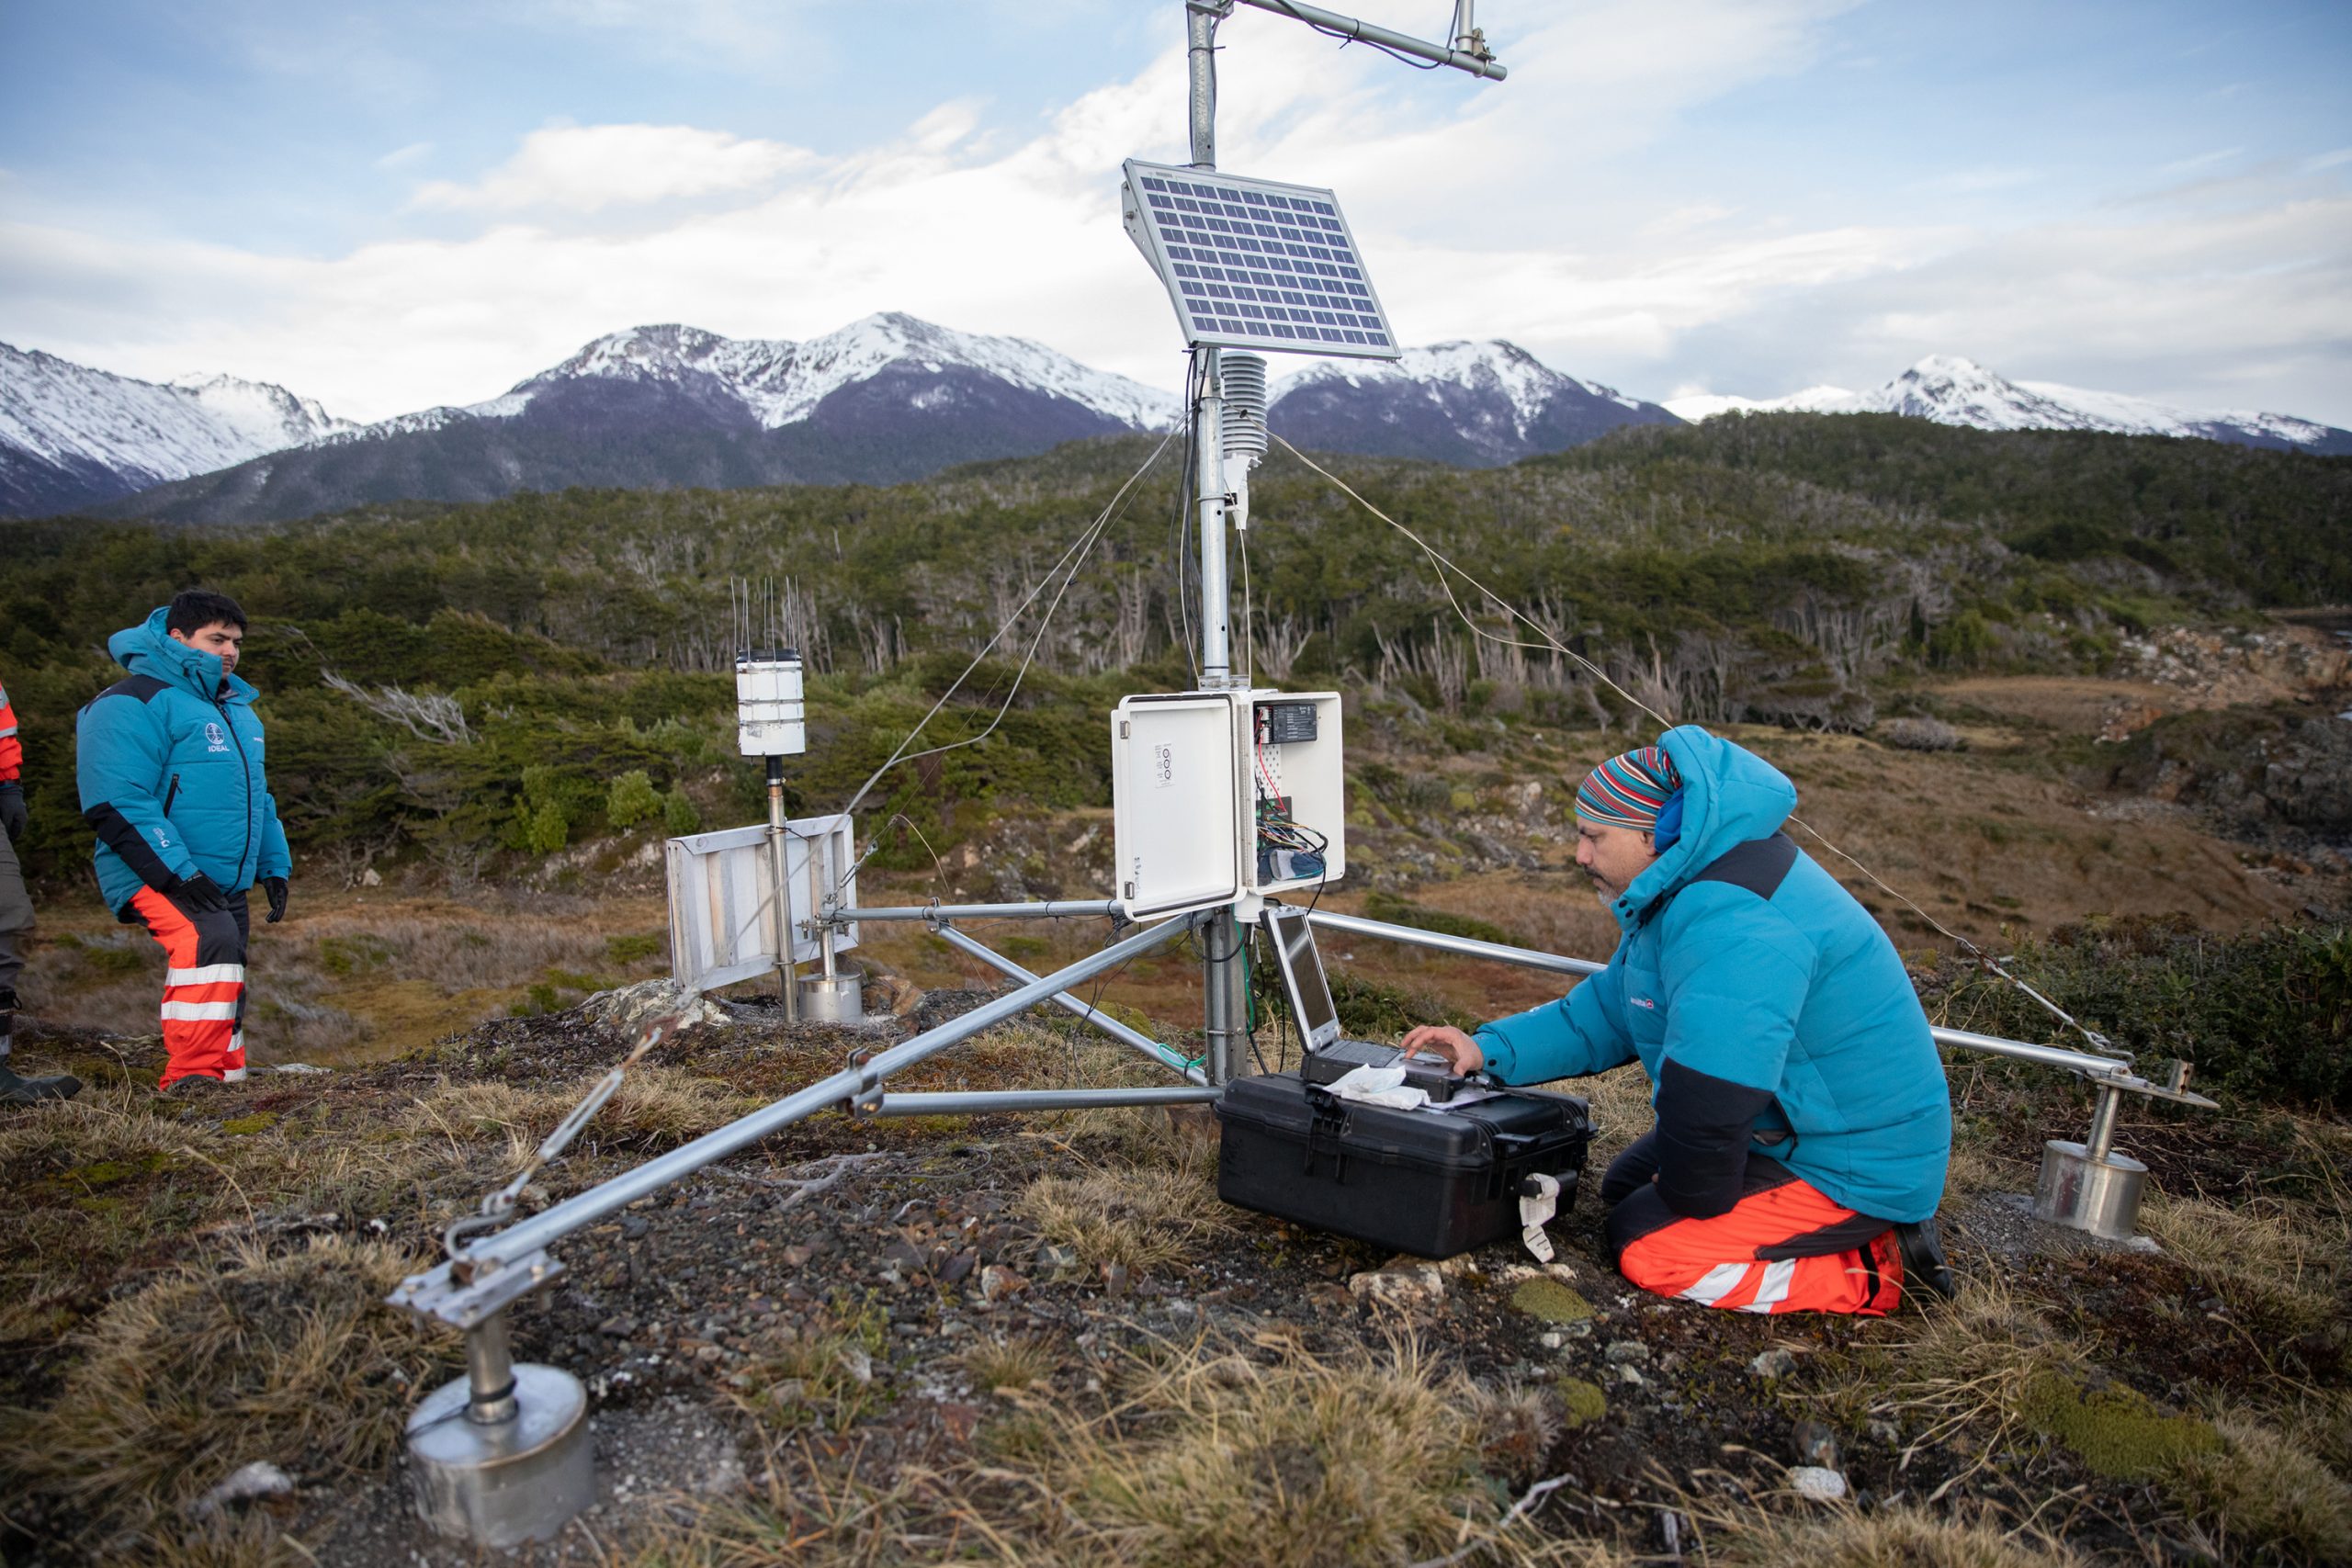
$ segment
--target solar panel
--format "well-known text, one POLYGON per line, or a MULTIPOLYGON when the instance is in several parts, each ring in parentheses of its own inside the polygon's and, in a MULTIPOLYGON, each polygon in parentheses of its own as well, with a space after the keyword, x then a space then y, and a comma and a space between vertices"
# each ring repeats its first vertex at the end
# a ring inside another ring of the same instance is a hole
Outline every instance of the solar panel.
POLYGON ((1126 227, 1165 283, 1189 344, 1395 360, 1401 353, 1332 191, 1128 160, 1125 165, 1126 227))

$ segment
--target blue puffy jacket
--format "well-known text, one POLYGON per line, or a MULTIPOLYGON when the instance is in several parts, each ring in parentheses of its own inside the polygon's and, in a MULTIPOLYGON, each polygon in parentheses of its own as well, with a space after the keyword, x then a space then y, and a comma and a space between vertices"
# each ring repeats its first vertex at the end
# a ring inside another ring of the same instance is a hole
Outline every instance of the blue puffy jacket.
POLYGON ((85 705, 77 720, 77 772, 84 816, 98 836, 95 862, 104 898, 121 918, 142 884, 162 890, 175 879, 201 872, 227 894, 245 889, 263 878, 290 875, 290 852, 266 780, 262 723, 252 710, 255 689, 224 671, 220 658, 168 637, 165 610, 159 608, 141 625, 114 634, 107 650, 131 672, 85 705))
POLYGON ((1597 1072, 1639 1058, 1652 1080, 1661 1165, 1659 1192, 1675 1213, 1695 1218, 1724 1213, 1737 1201, 1750 1152, 1777 1159, 1839 1204, 1894 1223, 1926 1219, 1940 1201, 1951 1139, 1948 1085, 1929 1027, 1896 950, 1871 914, 1780 829, 1797 801, 1792 782, 1761 758, 1696 726, 1671 729, 1659 741, 1683 778, 1682 833, 1613 904, 1623 935, 1608 965, 1557 1002, 1482 1026, 1476 1036, 1497 1077, 1521 1084, 1597 1072))

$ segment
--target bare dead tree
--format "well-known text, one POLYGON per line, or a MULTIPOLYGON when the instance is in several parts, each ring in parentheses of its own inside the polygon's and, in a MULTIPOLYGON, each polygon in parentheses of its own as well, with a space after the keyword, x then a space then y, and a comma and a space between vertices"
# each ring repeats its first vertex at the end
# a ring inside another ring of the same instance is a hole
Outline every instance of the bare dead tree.
POLYGON ((356 702, 381 719, 397 724, 417 739, 445 745, 469 745, 476 739, 469 728, 461 705, 449 694, 411 693, 397 684, 370 690, 331 671, 322 671, 322 681, 327 687, 356 702))
POLYGON ((1313 633, 1312 628, 1304 618, 1286 614, 1279 619, 1266 618, 1260 621, 1256 634, 1256 660, 1259 667, 1276 682, 1286 681, 1300 651, 1313 633))

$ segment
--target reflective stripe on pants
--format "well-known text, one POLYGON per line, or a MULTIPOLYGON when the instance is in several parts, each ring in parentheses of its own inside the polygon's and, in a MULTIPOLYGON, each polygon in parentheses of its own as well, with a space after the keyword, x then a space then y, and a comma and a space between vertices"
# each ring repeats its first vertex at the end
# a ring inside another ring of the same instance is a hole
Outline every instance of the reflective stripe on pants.
POLYGON ((249 923, 244 893, 232 896, 226 909, 190 916, 160 893, 142 886, 130 904, 166 954, 168 964, 160 1013, 168 1063, 158 1088, 166 1088, 181 1077, 198 1075, 234 1082, 245 1077, 246 1066, 242 1027, 249 923))
POLYGON ((1881 1315, 1895 1310, 1902 1299, 1901 1251, 1889 1224, 1840 1205, 1775 1162, 1751 1157, 1745 1194, 1726 1213, 1701 1219, 1674 1215, 1648 1180, 1656 1168, 1655 1144, 1646 1136, 1627 1150, 1604 1177, 1600 1195, 1611 1206, 1607 1229, 1624 1277, 1647 1291, 1717 1308, 1761 1314, 1802 1311, 1881 1315))

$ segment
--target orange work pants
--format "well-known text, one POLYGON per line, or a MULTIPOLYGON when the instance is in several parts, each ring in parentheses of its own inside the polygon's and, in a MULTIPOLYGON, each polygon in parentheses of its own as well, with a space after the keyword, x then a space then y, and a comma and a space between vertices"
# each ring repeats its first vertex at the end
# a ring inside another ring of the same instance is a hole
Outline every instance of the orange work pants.
POLYGON ((143 886, 132 897, 131 907, 164 951, 169 964, 161 1008, 162 1034, 169 1060, 158 1088, 167 1088, 179 1078, 198 1075, 234 1083, 246 1077, 246 1063, 242 1028, 249 924, 246 897, 243 890, 230 897, 226 909, 190 915, 160 893, 143 886))
POLYGON ((1776 1162, 1750 1155, 1743 1195, 1729 1212, 1702 1219, 1674 1214, 1652 1183, 1657 1162, 1654 1134, 1639 1139, 1613 1162, 1600 1186, 1609 1238, 1625 1278, 1651 1292, 1723 1309, 1762 1314, 1805 1311, 1883 1316, 1901 1302, 1903 1272, 1899 1248, 1890 1223, 1841 1206, 1776 1162))

